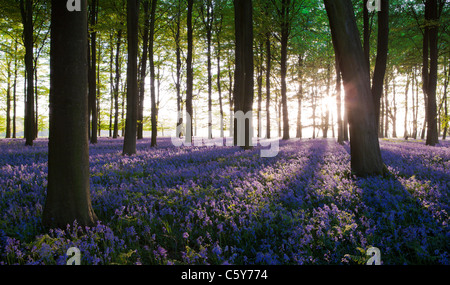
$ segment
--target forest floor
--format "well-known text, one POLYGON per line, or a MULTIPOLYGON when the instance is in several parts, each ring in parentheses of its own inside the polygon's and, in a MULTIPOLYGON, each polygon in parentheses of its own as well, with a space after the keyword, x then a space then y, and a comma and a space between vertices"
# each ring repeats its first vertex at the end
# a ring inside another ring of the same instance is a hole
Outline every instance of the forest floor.
POLYGON ((98 144, 90 146, 91 194, 93 207, 100 221, 96 227, 82 228, 75 223, 63 229, 44 230, 41 225, 41 216, 46 194, 48 140, 38 139, 33 147, 25 147, 23 139, 0 140, 0 264, 66 264, 66 249, 75 246, 81 250, 81 264, 364 264, 367 260, 366 250, 373 245, 380 250, 382 264, 450 264, 450 141, 444 141, 435 147, 425 146, 423 141, 381 140, 382 157, 390 173, 384 177, 355 178, 350 171, 349 145, 340 145, 331 139, 281 141, 278 155, 268 158, 260 157, 260 146, 244 151, 234 147, 220 146, 174 147, 169 138, 159 138, 157 148, 150 148, 150 139, 138 141, 138 153, 131 157, 121 156, 123 139, 100 138, 98 144))

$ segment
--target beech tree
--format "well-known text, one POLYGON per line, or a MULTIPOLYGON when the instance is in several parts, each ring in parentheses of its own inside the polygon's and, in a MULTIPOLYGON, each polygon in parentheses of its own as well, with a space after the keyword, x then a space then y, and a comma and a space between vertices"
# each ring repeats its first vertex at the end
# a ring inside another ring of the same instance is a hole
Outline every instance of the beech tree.
POLYGON ((345 99, 348 115, 348 120, 350 128, 350 139, 351 169, 358 176, 374 175, 383 173, 383 164, 378 140, 375 111, 371 94, 369 78, 369 74, 358 30, 351 0, 324 0, 325 6, 329 20, 333 44, 342 76, 345 93, 345 99))
POLYGON ((42 218, 43 225, 47 227, 65 227, 76 220, 78 225, 89 226, 95 225, 97 218, 91 205, 90 193, 88 120, 88 71, 87 48, 88 44, 87 13, 87 0, 81 1, 81 11, 68 11, 66 1, 52 0, 51 19, 50 81, 50 116, 47 195, 42 218))
POLYGON ((234 110, 236 115, 234 121, 234 144, 246 148, 251 148, 252 130, 251 115, 248 119, 244 118, 252 111, 254 81, 253 77, 254 73, 253 68, 253 25, 252 0, 234 0, 235 18, 235 75, 234 96, 235 108, 234 110), (243 113, 244 120, 239 120, 238 115, 239 111, 243 113), (243 132, 238 131, 243 129, 243 132), (239 126, 237 124, 244 124, 239 126))
POLYGON ((123 150, 123 155, 132 155, 136 153, 137 127, 138 88, 137 75, 138 35, 138 27, 139 9, 138 0, 127 0, 127 28, 128 50, 127 81, 127 106, 125 132, 123 150))

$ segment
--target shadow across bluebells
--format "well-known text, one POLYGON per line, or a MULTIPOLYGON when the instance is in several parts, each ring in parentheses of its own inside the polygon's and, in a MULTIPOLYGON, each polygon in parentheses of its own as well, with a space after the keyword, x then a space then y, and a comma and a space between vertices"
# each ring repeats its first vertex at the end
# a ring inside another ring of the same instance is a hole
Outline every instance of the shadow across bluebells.
POLYGON ((426 150, 404 147, 403 158, 409 158, 412 164, 435 159, 439 164, 421 175, 411 176, 402 169, 403 161, 397 157, 395 147, 403 147, 403 143, 382 142, 382 153, 392 174, 387 177, 376 177, 357 179, 351 176, 348 145, 341 146, 331 139, 281 141, 278 156, 270 158, 260 158, 260 146, 245 151, 237 147, 206 146, 174 147, 169 138, 158 138, 158 147, 150 148, 150 139, 138 140, 136 156, 121 156, 123 139, 114 140, 101 138, 98 144, 90 146, 91 196, 94 209, 101 222, 94 228, 81 228, 76 224, 46 232, 39 227, 45 195, 47 165, 39 153, 46 153, 46 140, 39 141, 36 148, 24 148, 21 142, 0 141, 0 175, 0 264, 64 264, 66 249, 71 246, 79 247, 82 254, 82 264, 341 264, 355 263, 352 258, 371 245, 381 248, 383 264, 448 264, 448 211, 448 184, 436 179, 424 179, 437 170, 436 177, 442 177, 440 166, 447 167, 448 148, 442 148, 430 158, 426 150))
POLYGON ((449 160, 448 149, 426 147, 416 144, 407 147, 403 144, 381 141, 381 153, 389 172, 384 178, 380 176, 354 179, 357 186, 362 189, 362 200, 365 206, 364 215, 369 217, 373 226, 373 231, 367 238, 370 244, 379 248, 387 261, 383 264, 432 264, 439 263, 448 264, 450 247, 449 220, 449 174, 442 169, 445 165, 437 167, 428 163, 437 157, 442 161, 449 160), (435 151, 440 153, 436 157, 435 151))

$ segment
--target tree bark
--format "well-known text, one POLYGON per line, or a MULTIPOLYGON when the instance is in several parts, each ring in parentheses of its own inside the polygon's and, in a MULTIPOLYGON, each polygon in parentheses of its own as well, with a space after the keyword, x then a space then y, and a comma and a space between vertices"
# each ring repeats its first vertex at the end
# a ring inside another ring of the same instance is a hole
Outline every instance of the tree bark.
POLYGON ((299 63, 298 61, 299 75, 299 80, 298 78, 299 84, 299 88, 297 96, 298 104, 297 123, 296 138, 302 138, 302 127, 303 129, 301 117, 302 115, 302 110, 303 88, 303 70, 304 66, 303 61, 303 53, 298 56, 299 63))
POLYGON ((89 89, 89 99, 88 106, 89 104, 90 127, 90 141, 93 145, 97 143, 97 126, 98 122, 97 117, 97 106, 96 102, 97 96, 97 84, 96 80, 97 54, 96 47, 97 49, 97 32, 93 29, 97 23, 98 7, 97 0, 91 0, 91 4, 89 7, 89 16, 90 30, 89 34, 90 40, 88 57, 89 59, 88 81, 89 89))
POLYGON ((426 0, 425 5, 425 23, 426 21, 424 36, 424 60, 424 67, 423 71, 427 74, 424 77, 424 84, 426 84, 426 92, 428 100, 427 109, 427 132, 426 145, 434 146, 438 143, 437 116, 436 91, 437 83, 438 55, 438 31, 439 21, 437 0, 426 0), (429 57, 429 69, 428 66, 428 55, 429 57))
POLYGON ((116 52, 115 57, 115 77, 114 98, 114 108, 115 112, 114 117, 114 123, 113 138, 117 138, 118 137, 119 125, 119 87, 121 70, 120 57, 120 50, 122 38, 122 31, 120 28, 117 32, 116 52))
POLYGON ((32 0, 20 0, 20 7, 21 11, 22 21, 24 28, 23 36, 25 49, 26 50, 25 57, 26 83, 27 88, 26 91, 25 116, 25 125, 24 123, 25 130, 24 135, 26 140, 25 145, 28 146, 32 146, 35 138, 35 123, 34 100, 34 78, 33 55, 33 7, 32 0))
POLYGON ((66 1, 52 0, 51 25, 50 78, 50 121, 47 196, 42 218, 43 225, 50 228, 55 227, 64 228, 75 221, 81 226, 92 226, 96 224, 97 218, 91 205, 90 192, 88 122, 88 77, 87 44, 88 37, 87 30, 87 0, 81 1, 81 12, 69 12, 66 7, 66 1))
POLYGON ((149 43, 149 53, 150 75, 150 82, 151 104, 151 147, 157 147, 157 107, 155 85, 155 77, 154 50, 155 20, 155 16, 157 4, 157 0, 152 0, 151 5, 150 20, 149 43))
POLYGON ((289 16, 291 2, 288 0, 282 0, 281 15, 282 19, 281 30, 281 71, 280 69, 281 77, 281 99, 283 118, 283 140, 289 139, 289 121, 287 103, 287 86, 286 82, 287 66, 287 49, 289 37, 290 29, 290 14, 289 16))
POLYGON ((338 138, 337 140, 339 144, 343 144, 344 140, 343 125, 341 110, 342 109, 341 92, 341 72, 339 66, 338 58, 335 55, 336 80, 336 92, 337 110, 337 114, 338 134, 338 138))
POLYGON ((253 21, 252 0, 234 0, 235 22, 235 80, 234 99, 235 103, 234 136, 234 144, 247 149, 252 147, 252 116, 250 115, 248 119, 238 120, 237 115, 240 110, 244 115, 252 114, 254 80, 253 77, 254 73, 253 54, 253 21), (243 130, 241 133, 239 130, 243 130))
POLYGON ((127 80, 127 106, 124 141, 123 148, 123 155, 132 155, 136 153, 137 127, 137 107, 138 93, 137 70, 138 42, 138 27, 139 7, 138 0, 127 0, 127 29, 128 51, 127 80))
POLYGON ((7 80, 6 99, 6 138, 11 138, 11 78, 12 74, 11 67, 11 60, 8 60, 7 65, 7 80))
POLYGON ((188 45, 186 67, 187 71, 186 72, 186 88, 187 86, 186 93, 186 133, 185 140, 187 144, 192 143, 193 125, 193 107, 192 103, 193 97, 193 69, 192 65, 193 61, 193 29, 192 20, 193 4, 193 0, 187 0, 188 5, 187 14, 187 39, 188 45))
POLYGON ((270 105, 271 89, 270 91, 271 85, 270 81, 271 65, 271 47, 270 32, 267 32, 266 35, 266 76, 265 74, 266 80, 266 122, 266 138, 270 138, 271 136, 270 111, 270 105))
POLYGON ((389 0, 381 0, 381 11, 378 12, 378 25, 377 48, 377 54, 375 66, 372 83, 372 95, 374 103, 377 127, 379 130, 380 118, 380 103, 381 97, 383 90, 383 83, 386 71, 387 59, 388 54, 389 34, 389 0))
POLYGON ((383 173, 383 164, 378 140, 375 114, 371 92, 369 75, 357 27, 351 0, 342 0, 338 1, 324 0, 325 6, 329 19, 336 55, 338 56, 346 94, 345 98, 348 111, 348 118, 350 126, 350 139, 351 169, 357 176, 376 175, 383 173))
POLYGON ((150 16, 149 9, 149 1, 147 0, 143 2, 144 18, 143 43, 143 48, 140 67, 139 82, 139 95, 138 100, 137 133, 137 139, 143 139, 143 121, 144 117, 143 115, 144 111, 145 89, 145 81, 147 73, 148 46, 149 42, 149 21, 150 16))

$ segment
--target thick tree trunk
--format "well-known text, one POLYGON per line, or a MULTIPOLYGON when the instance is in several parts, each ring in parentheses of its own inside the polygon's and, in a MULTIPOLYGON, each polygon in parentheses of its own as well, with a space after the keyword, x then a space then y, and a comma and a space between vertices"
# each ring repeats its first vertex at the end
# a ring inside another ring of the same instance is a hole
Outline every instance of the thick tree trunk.
POLYGON ((137 67, 138 45, 138 27, 139 7, 138 0, 127 0, 127 27, 128 49, 127 81, 127 106, 124 141, 123 148, 123 155, 132 155, 136 153, 137 127, 137 112, 138 90, 137 73, 138 69, 137 67))
POLYGON ((348 110, 348 118, 350 126, 350 137, 351 167, 352 171, 359 176, 383 174, 383 164, 378 140, 375 113, 370 87, 370 82, 367 64, 364 59, 364 55, 357 27, 351 0, 342 0, 338 1, 324 0, 325 5, 329 20, 336 54, 339 59, 346 95, 345 98, 348 110))
POLYGON ((87 42, 88 38, 87 29, 87 0, 81 1, 81 12, 69 12, 66 7, 66 1, 52 0, 51 27, 50 78, 50 122, 47 195, 42 220, 44 226, 64 228, 76 220, 78 225, 85 226, 92 226, 96 224, 97 218, 91 205, 90 193, 88 120, 88 79, 87 42))
POLYGON ((234 130, 234 144, 247 149, 252 147, 252 113, 254 80, 253 77, 254 73, 253 54, 253 25, 252 0, 234 0, 235 22, 235 37, 236 41, 235 52, 235 86, 234 93, 235 109, 234 130), (238 117, 239 111, 243 113, 239 119, 238 117))
POLYGON ((427 59, 426 70, 424 62, 424 71, 428 74, 423 78, 427 79, 423 83, 426 84, 426 92, 428 100, 427 109, 428 107, 427 116, 427 132, 426 145, 434 146, 438 143, 437 116, 436 91, 437 83, 438 53, 438 30, 439 22, 437 0, 426 0, 425 7, 425 20, 427 24, 425 27, 424 42, 424 55, 427 59), (428 50, 429 52, 429 70, 428 67, 428 50))

